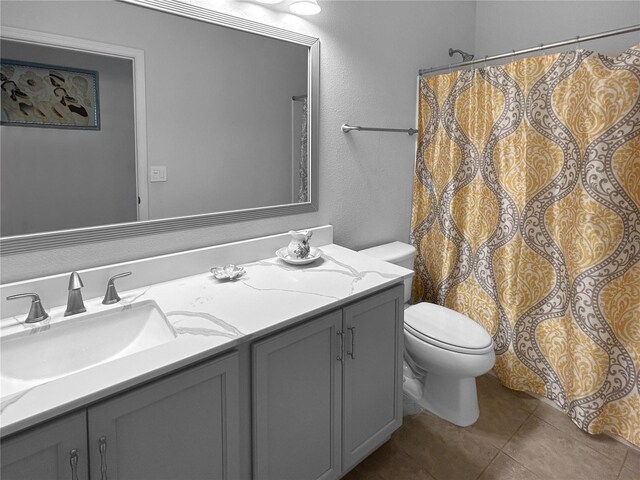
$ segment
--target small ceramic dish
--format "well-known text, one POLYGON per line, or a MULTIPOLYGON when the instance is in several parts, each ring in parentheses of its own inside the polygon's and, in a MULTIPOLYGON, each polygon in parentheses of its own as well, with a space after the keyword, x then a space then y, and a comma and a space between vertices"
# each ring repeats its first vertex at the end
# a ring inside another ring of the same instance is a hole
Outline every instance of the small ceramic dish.
POLYGON ((321 257, 321 251, 317 248, 311 247, 310 251, 307 257, 303 258, 299 258, 291 257, 288 252, 286 247, 282 247, 275 252, 277 257, 278 257, 287 263, 295 265, 303 265, 311 263, 321 257))
POLYGON ((210 271, 216 279, 221 280, 233 280, 240 277, 245 273, 245 268, 231 264, 230 265, 213 267, 210 271))

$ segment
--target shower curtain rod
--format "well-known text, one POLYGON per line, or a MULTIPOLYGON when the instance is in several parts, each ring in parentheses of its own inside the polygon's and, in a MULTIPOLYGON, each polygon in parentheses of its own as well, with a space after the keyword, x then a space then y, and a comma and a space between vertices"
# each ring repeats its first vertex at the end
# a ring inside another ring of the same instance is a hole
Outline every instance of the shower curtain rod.
POLYGON ((633 32, 640 31, 640 25, 633 25, 628 27, 607 31, 582 37, 578 36, 572 39, 557 42, 546 45, 541 43, 539 46, 511 52, 480 58, 464 62, 423 69, 419 69, 419 76, 441 71, 470 66, 485 62, 507 58, 545 50, 574 44, 633 32))

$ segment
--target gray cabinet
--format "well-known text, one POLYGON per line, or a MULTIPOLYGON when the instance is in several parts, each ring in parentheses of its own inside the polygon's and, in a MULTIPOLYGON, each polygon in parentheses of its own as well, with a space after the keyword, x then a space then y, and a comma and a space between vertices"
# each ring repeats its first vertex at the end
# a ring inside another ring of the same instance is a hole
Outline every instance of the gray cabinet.
POLYGON ((89 441, 91 456, 91 479, 141 480, 180 479, 236 479, 238 475, 239 442, 238 417, 238 367, 237 354, 232 354, 119 396, 89 408, 89 441))
POLYGON ((398 286, 359 301, 342 309, 254 344, 253 353, 254 478, 258 480, 309 480, 338 478, 386 440, 401 424, 402 311, 403 287, 398 286))
POLYGON ((94 480, 159 480, 164 479, 187 480, 236 480, 239 476, 239 365, 237 353, 232 353, 121 394, 69 416, 2 441, 2 479, 41 480, 49 479, 94 480), (77 476, 73 474, 72 469, 77 469, 77 476))
POLYGON ((343 319, 346 336, 346 356, 343 381, 343 419, 342 432, 343 470, 347 471, 358 463, 388 438, 402 424, 402 311, 403 289, 399 287, 384 292, 344 308, 343 319))
POLYGON ((86 412, 82 411, 48 423, 37 428, 2 441, 1 448, 1 479, 8 480, 86 480, 88 476, 88 460, 86 444, 86 412))
POLYGON ((279 480, 330 479, 337 478, 340 471, 340 432, 338 427, 341 417, 341 384, 342 374, 340 333, 342 320, 341 312, 334 312, 253 345, 253 405, 254 413, 253 434, 254 478, 279 480))

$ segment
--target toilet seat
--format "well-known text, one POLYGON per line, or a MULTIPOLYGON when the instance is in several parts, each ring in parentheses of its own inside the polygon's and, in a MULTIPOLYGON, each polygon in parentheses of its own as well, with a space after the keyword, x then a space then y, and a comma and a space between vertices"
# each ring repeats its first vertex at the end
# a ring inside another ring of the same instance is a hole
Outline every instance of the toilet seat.
POLYGON ((483 327, 464 315, 442 306, 426 302, 422 302, 411 306, 405 310, 405 329, 409 333, 423 341, 440 348, 455 352, 476 355, 481 355, 493 350, 492 338, 483 327))

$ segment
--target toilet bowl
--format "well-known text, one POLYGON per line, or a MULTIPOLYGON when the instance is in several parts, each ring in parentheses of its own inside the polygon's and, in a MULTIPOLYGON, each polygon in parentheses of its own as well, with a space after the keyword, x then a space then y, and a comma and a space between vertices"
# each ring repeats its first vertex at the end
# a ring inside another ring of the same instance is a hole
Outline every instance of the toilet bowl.
MULTIPOLYGON (((405 346, 403 372, 403 390, 406 396, 421 407, 456 425, 465 426, 473 424, 479 415, 475 378, 489 371, 495 363, 495 355, 491 336, 483 327, 464 315, 442 306, 425 302, 409 305, 412 279, 406 279, 405 285, 404 336, 405 346)), ((399 242, 394 242, 360 251, 361 253, 412 269, 415 249, 410 245, 399 242)))

